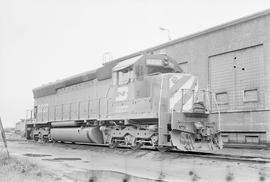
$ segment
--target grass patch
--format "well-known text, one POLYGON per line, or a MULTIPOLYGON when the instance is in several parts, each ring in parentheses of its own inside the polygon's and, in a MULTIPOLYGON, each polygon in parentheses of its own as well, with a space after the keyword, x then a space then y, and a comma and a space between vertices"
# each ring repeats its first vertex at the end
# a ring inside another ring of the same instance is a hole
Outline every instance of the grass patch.
POLYGON ((54 175, 47 172, 38 167, 37 165, 25 159, 17 158, 13 156, 9 158, 8 158, 4 155, 0 154, 0 181, 3 182, 34 182, 39 181, 43 182, 54 181, 60 181, 54 175))

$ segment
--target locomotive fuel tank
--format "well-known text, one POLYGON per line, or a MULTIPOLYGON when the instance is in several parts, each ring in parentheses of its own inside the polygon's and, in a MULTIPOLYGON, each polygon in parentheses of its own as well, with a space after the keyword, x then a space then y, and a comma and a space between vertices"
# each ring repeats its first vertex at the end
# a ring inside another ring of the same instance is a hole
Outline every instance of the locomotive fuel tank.
POLYGON ((51 131, 51 138, 56 141, 70 142, 87 143, 103 144, 103 137, 102 133, 99 128, 100 127, 89 127, 85 128, 52 128, 51 131))

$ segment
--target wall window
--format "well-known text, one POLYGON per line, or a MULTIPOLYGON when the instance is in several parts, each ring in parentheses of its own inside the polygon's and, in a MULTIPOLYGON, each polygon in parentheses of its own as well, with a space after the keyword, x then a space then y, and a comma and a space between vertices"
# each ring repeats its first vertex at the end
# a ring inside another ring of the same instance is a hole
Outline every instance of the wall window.
POLYGON ((248 90, 244 90, 243 95, 243 101, 246 102, 257 102, 258 100, 258 89, 246 89, 248 90))
POLYGON ((216 93, 216 100, 218 105, 223 105, 228 104, 228 93, 226 92, 219 92, 221 93, 216 93))
POLYGON ((248 143, 254 143, 258 144, 260 140, 259 141, 259 136, 250 135, 246 135, 245 138, 245 142, 248 143))

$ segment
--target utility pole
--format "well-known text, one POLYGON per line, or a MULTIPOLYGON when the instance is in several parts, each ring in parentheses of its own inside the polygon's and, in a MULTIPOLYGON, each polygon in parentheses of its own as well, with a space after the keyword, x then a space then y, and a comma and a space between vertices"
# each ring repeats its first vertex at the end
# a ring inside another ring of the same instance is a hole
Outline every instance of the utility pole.
POLYGON ((6 149, 7 157, 8 158, 9 158, 9 154, 7 146, 6 138, 4 129, 2 124, 1 117, 0 118, 0 131, 2 139, 4 144, 4 148, 6 149))

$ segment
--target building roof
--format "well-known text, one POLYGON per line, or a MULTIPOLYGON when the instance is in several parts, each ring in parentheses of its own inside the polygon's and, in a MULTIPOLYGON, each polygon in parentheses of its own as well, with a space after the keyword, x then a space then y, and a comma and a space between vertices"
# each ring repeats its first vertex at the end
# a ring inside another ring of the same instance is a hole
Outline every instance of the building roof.
POLYGON ((118 62, 134 57, 139 55, 144 54, 157 50, 161 49, 165 47, 171 46, 184 41, 203 35, 217 31, 232 26, 242 23, 252 20, 262 17, 270 15, 270 9, 266 9, 266 10, 258 12, 254 14, 253 14, 231 21, 228 22, 202 31, 192 34, 173 40, 156 46, 130 54, 126 56, 122 57, 119 58, 106 63, 104 64, 107 64, 111 62, 118 62))

